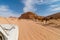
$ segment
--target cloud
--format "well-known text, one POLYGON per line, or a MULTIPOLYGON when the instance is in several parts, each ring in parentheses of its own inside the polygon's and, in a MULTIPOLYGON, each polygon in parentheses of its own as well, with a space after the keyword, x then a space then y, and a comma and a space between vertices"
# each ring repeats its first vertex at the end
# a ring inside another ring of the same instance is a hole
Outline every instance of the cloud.
POLYGON ((58 4, 50 4, 48 8, 47 7, 47 11, 45 15, 49 15, 53 14, 57 12, 60 12, 60 5, 58 4))
POLYGON ((49 6, 53 8, 54 7, 58 7, 60 5, 51 5, 49 6))
POLYGON ((42 0, 23 0, 23 2, 25 6, 23 9, 24 12, 32 11, 35 12, 36 11, 35 4, 38 4, 42 2, 42 0))
MULTIPOLYGON (((39 5, 46 4, 52 4, 54 2, 60 1, 60 0, 23 0, 24 6, 23 11, 26 12, 30 11, 35 12, 38 10, 36 6, 35 8, 35 5, 39 5)), ((55 5, 54 4, 54 6, 55 6, 55 5)))
POLYGON ((59 4, 55 4, 53 5, 49 5, 51 6, 47 9, 52 12, 53 11, 59 11, 60 9, 60 5, 59 4))
POLYGON ((60 7, 56 7, 58 8, 54 8, 50 11, 59 11, 60 9, 60 7))
POLYGON ((40 15, 41 14, 41 15, 49 15, 54 12, 60 10, 59 6, 60 7, 58 1, 60 1, 60 0, 23 0, 23 3, 24 3, 24 8, 23 9, 24 12, 32 11, 32 12, 38 13, 40 15), (45 8, 45 9, 42 9, 45 8), (44 6, 46 6, 44 7, 44 6), (57 3, 57 4, 56 3, 57 3), (37 6, 38 5, 38 6, 37 6), (41 8, 40 8, 41 7, 41 8))
POLYGON ((53 3, 56 2, 60 1, 60 0, 43 0, 42 4, 48 4, 48 5, 53 3))
POLYGON ((13 16, 18 17, 18 14, 15 12, 9 9, 10 8, 6 5, 0 5, 0 16, 6 17, 13 16))
POLYGON ((60 1, 60 0, 54 0, 51 2, 55 2, 60 1))

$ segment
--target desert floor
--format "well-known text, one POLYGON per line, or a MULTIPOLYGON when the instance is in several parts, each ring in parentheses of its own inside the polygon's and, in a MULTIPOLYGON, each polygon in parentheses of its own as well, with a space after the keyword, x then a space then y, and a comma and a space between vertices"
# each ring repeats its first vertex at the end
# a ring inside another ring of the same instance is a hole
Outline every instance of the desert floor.
POLYGON ((60 40, 60 29, 52 27, 51 27, 48 25, 49 26, 43 25, 42 24, 31 20, 21 19, 20 20, 16 18, 4 18, 0 17, 0 24, 16 24, 18 26, 19 30, 19 40, 60 40))

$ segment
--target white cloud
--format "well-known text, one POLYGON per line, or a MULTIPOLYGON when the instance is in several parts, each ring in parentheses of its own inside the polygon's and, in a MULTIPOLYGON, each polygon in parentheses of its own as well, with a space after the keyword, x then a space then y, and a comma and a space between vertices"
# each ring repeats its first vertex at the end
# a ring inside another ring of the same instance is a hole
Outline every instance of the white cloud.
MULTIPOLYGON (((37 9, 38 11, 37 7, 34 6, 37 4, 39 5, 44 4, 52 4, 54 2, 60 1, 60 0, 23 0, 24 5, 25 5, 23 9, 24 12, 26 12, 30 11, 35 12, 37 9)), ((56 6, 58 5, 54 5, 51 7, 56 6)))
POLYGON ((49 5, 51 6, 47 9, 51 12, 56 11, 59 11, 60 9, 60 5, 58 4, 53 4, 55 5, 49 5))
POLYGON ((55 2, 60 1, 60 0, 45 0, 41 3, 43 4, 43 3, 47 4, 51 4, 55 2))
POLYGON ((60 5, 57 4, 55 5, 50 5, 50 7, 55 8, 53 7, 58 7, 60 5))
POLYGON ((13 10, 10 10, 8 6, 4 5, 0 5, 0 16, 7 17, 12 16, 14 16, 18 17, 18 14, 17 13, 12 11, 13 10))
POLYGON ((23 0, 23 2, 25 6, 23 9, 24 12, 32 11, 35 12, 36 10, 36 9, 34 5, 37 4, 41 3, 43 1, 41 0, 23 0))
POLYGON ((48 6, 50 7, 47 9, 47 14, 45 15, 50 15, 57 12, 60 12, 60 5, 58 4, 53 4, 55 5, 52 4, 48 6))
MULTIPOLYGON (((24 7, 23 10, 24 12, 32 11, 38 13, 38 10, 40 14, 40 11, 41 9, 40 8, 37 8, 37 6, 36 5, 40 5, 40 6, 45 4, 47 4, 46 6, 47 6, 46 11, 45 11, 46 13, 44 15, 46 14, 46 15, 48 15, 54 12, 54 11, 57 11, 60 10, 59 6, 60 7, 60 5, 59 4, 53 4, 53 3, 60 1, 60 0, 23 0, 24 2, 23 2, 25 6, 24 7), (48 8, 48 7, 50 7, 48 8), (39 9, 40 9, 40 10, 39 9)), ((42 13, 44 12, 44 11, 42 13)), ((43 7, 43 6, 42 7, 43 7)), ((42 9, 43 10, 43 9, 42 9)))
POLYGON ((60 1, 60 0, 53 0, 53 2, 60 1))
POLYGON ((58 8, 54 8, 50 11, 59 11, 60 9, 60 7, 56 7, 58 8))

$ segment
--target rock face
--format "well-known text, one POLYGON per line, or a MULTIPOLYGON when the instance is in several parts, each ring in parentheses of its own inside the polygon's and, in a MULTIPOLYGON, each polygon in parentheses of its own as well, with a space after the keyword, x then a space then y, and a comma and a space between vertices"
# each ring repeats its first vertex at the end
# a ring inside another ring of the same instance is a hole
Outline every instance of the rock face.
POLYGON ((18 18, 21 19, 38 19, 39 20, 43 18, 42 16, 39 16, 32 12, 27 12, 23 14, 18 18))
POLYGON ((27 12, 23 14, 18 18, 27 19, 32 19, 36 17, 37 15, 31 12, 27 12))

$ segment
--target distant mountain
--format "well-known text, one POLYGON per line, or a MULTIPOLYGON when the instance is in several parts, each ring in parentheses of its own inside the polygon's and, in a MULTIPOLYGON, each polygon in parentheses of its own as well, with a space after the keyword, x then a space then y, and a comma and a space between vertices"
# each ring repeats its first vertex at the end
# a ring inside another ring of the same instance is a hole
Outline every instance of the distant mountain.
POLYGON ((43 18, 43 16, 39 16, 36 14, 32 12, 25 12, 27 13, 23 13, 19 18, 20 19, 36 19, 41 20, 39 19, 43 18))
POLYGON ((45 17, 48 17, 46 18, 56 19, 60 19, 60 12, 53 14, 45 17))

